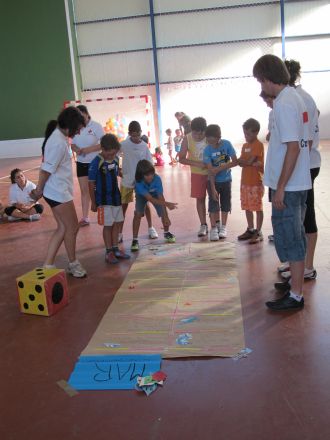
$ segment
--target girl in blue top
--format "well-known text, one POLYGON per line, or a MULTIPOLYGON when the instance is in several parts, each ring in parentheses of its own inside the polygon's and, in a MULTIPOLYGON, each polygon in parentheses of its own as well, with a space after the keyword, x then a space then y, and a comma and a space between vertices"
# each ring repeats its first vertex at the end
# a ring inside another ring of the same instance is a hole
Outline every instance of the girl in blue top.
POLYGON ((136 204, 133 222, 133 239, 131 247, 131 251, 139 251, 138 235, 141 219, 144 215, 145 209, 148 201, 153 204, 159 217, 161 218, 164 229, 164 237, 166 242, 171 243, 175 243, 175 236, 169 232, 169 227, 171 223, 168 216, 167 209, 172 210, 177 207, 177 203, 166 202, 163 193, 163 188, 161 179, 155 172, 154 166, 147 160, 140 160, 137 165, 135 179, 136 204))

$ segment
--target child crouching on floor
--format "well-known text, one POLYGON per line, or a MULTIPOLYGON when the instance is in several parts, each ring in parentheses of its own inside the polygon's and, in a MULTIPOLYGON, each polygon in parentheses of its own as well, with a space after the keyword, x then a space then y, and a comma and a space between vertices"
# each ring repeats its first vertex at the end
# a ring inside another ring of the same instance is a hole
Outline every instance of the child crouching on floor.
POLYGON ((167 209, 172 210, 177 207, 177 203, 167 202, 164 197, 163 192, 163 188, 161 179, 155 172, 154 166, 148 160, 140 160, 137 165, 135 179, 136 204, 133 222, 133 239, 131 247, 131 251, 138 251, 139 247, 138 236, 141 219, 144 215, 147 202, 151 202, 154 206, 159 217, 161 218, 164 229, 164 238, 167 243, 175 243, 175 237, 169 230, 171 223, 168 216, 167 209))
POLYGON ((101 139, 101 153, 90 163, 89 170, 89 190, 91 201, 91 210, 98 213, 98 223, 103 226, 103 236, 106 250, 105 261, 111 264, 119 263, 119 259, 128 259, 131 257, 118 248, 118 236, 120 223, 124 220, 120 193, 117 179, 119 171, 119 167, 117 155, 120 149, 120 144, 117 139, 113 134, 106 134, 101 139))

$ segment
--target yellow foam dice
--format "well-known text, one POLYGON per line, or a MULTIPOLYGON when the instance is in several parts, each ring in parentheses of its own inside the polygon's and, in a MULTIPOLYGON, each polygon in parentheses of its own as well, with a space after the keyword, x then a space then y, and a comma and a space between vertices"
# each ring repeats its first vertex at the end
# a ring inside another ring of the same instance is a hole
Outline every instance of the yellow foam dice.
POLYGON ((19 303, 21 312, 23 313, 50 316, 54 314, 66 305, 68 304, 68 291, 66 275, 64 270, 43 268, 37 268, 21 276, 16 279, 19 303))

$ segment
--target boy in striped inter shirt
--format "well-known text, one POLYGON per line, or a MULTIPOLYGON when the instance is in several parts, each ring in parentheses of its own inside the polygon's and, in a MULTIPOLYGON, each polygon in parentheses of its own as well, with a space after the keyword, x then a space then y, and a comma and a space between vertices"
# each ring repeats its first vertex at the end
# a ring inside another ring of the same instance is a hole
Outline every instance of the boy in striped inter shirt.
POLYGON ((98 223, 103 226, 103 236, 106 249, 105 261, 111 264, 119 263, 119 259, 128 259, 131 257, 118 248, 118 236, 120 224, 124 219, 121 201, 121 196, 117 179, 119 172, 119 167, 117 155, 120 149, 120 144, 115 136, 111 134, 106 134, 101 139, 101 152, 91 163, 89 169, 89 190, 91 201, 91 210, 98 213, 98 223))

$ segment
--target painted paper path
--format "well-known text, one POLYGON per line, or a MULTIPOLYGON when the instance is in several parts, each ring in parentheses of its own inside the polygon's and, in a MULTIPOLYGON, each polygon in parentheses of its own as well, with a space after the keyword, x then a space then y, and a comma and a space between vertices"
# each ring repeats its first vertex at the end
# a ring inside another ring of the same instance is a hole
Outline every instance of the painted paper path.
POLYGON ((120 288, 91 340, 81 355, 132 354, 161 354, 163 358, 202 356, 234 356, 245 347, 240 295, 235 258, 235 246, 229 243, 220 242, 212 243, 202 243, 175 244, 165 245, 151 245, 141 250, 138 257, 120 288))

